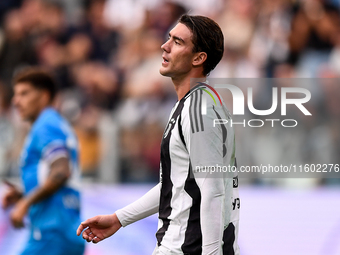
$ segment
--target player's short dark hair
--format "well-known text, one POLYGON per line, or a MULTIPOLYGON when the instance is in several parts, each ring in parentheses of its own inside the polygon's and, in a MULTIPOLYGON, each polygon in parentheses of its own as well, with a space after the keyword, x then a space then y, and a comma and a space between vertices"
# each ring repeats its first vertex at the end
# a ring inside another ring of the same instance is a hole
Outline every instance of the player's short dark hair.
POLYGON ((56 82, 54 78, 46 69, 39 67, 28 67, 21 70, 17 73, 15 75, 13 79, 13 86, 14 86, 19 83, 25 82, 29 83, 34 87, 38 89, 40 89, 48 91, 50 95, 50 101, 53 101, 57 92, 57 86, 56 82))
POLYGON ((201 16, 194 16, 185 14, 180 17, 179 22, 187 26, 191 30, 192 34, 192 41, 194 45, 193 52, 204 52, 207 54, 207 58, 203 65, 203 74, 208 75, 216 66, 220 61, 223 55, 224 49, 224 37, 220 27, 216 22, 211 19, 207 17, 201 16))

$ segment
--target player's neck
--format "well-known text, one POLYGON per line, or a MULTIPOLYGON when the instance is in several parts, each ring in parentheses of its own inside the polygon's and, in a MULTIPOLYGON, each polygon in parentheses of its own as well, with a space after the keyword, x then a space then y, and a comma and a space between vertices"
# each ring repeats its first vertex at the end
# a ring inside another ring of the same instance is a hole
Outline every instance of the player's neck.
POLYGON ((187 93, 191 88, 190 78, 201 78, 205 80, 206 78, 207 77, 202 74, 195 73, 193 74, 188 75, 181 77, 172 77, 172 81, 174 85, 175 89, 176 92, 178 97, 178 101, 180 101, 187 93))
POLYGON ((36 120, 37 120, 44 110, 52 106, 49 104, 47 105, 46 105, 41 108, 34 114, 31 115, 33 116, 29 116, 31 117, 27 119, 31 126, 32 125, 33 125, 36 120))

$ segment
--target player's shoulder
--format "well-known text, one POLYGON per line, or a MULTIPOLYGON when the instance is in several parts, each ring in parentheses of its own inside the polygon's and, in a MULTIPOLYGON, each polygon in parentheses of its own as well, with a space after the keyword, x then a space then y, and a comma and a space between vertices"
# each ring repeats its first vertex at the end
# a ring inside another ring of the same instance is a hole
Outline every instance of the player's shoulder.
POLYGON ((184 98, 184 106, 181 114, 196 115, 203 115, 203 117, 207 117, 211 115, 215 116, 215 112, 223 111, 224 105, 222 98, 218 92, 214 88, 208 84, 204 83, 199 83, 190 90, 184 98))
POLYGON ((36 134, 41 136, 45 135, 48 136, 52 136, 56 135, 57 136, 61 134, 62 132, 61 128, 63 124, 65 121, 63 118, 55 109, 48 107, 43 110, 34 124, 33 129, 33 133, 37 133, 36 134))
POLYGON ((222 97, 220 95, 213 87, 208 84, 200 83, 190 90, 184 98, 184 105, 181 114, 181 124, 191 130, 192 133, 199 133, 203 131, 209 132, 215 128, 213 124, 215 119, 230 119, 231 116, 223 101, 222 97))
POLYGON ((184 98, 186 103, 190 102, 191 106, 194 107, 198 107, 202 101, 202 100, 204 96, 205 101, 209 104, 220 102, 220 104, 222 104, 221 97, 217 91, 211 86, 210 85, 205 83, 199 82, 188 92, 184 98))

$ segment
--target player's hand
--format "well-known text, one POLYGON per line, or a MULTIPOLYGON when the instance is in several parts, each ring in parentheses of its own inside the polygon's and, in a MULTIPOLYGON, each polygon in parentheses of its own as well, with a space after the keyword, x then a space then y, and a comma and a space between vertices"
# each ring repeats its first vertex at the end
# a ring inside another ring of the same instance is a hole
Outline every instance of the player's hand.
POLYGON ((122 226, 118 218, 115 213, 111 215, 101 215, 90 218, 80 224, 77 230, 77 235, 79 236, 82 232, 82 236, 86 241, 90 242, 97 243, 109 237, 118 231, 121 227, 122 226))
POLYGON ((8 186, 8 188, 5 194, 2 198, 2 205, 3 209, 6 209, 11 206, 18 202, 21 197, 22 197, 22 193, 17 187, 10 183, 6 181, 3 182, 8 186))
POLYGON ((23 222, 25 215, 26 215, 29 208, 29 205, 26 199, 23 198, 18 201, 12 211, 10 216, 11 220, 12 223, 15 228, 19 228, 24 227, 24 222, 23 222))

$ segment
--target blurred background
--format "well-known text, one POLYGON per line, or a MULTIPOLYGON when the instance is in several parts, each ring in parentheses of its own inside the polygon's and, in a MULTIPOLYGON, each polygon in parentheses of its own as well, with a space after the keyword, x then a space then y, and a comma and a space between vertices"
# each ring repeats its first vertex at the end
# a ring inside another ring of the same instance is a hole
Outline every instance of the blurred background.
MULTIPOLYGON (((162 134, 170 112, 177 99, 171 80, 159 74, 162 52, 160 46, 166 41, 169 31, 183 13, 211 16, 221 27, 225 38, 225 52, 222 61, 209 76, 213 78, 302 78, 317 82, 304 82, 301 86, 310 89, 313 99, 308 106, 314 118, 306 118, 302 115, 294 116, 299 122, 299 126, 288 132, 279 128, 243 129, 238 127, 236 140, 238 163, 242 165, 258 165, 265 159, 272 159, 271 163, 285 162, 339 164, 340 146, 340 28, 340 0, 204 0, 198 1, 126 0, 0 0, 0 179, 19 180, 18 157, 29 127, 21 121, 11 104, 12 90, 11 80, 16 70, 29 65, 40 65, 46 67, 57 77, 59 90, 55 106, 73 125, 80 142, 80 160, 84 185, 83 198, 83 212, 84 218, 103 213, 110 213, 139 197, 159 181, 159 153, 162 134), (93 192, 101 192, 102 197, 100 201, 93 196, 93 192)), ((263 254, 340 254, 339 209, 340 179, 262 179, 254 174, 254 178, 240 179, 240 190, 242 203, 241 216, 240 243, 244 255, 263 254)), ((121 230, 118 235, 96 246, 88 246, 87 254, 150 254, 155 244, 156 217, 121 230), (114 252, 111 247, 123 247, 114 252), (138 244, 130 241, 139 239, 138 244)), ((0 247, 4 254, 16 254, 14 240, 24 240, 25 231, 15 231, 9 226, 8 212, 0 211, 0 247)), ((254 89, 254 104, 265 109, 270 108, 272 97, 272 87, 265 82, 255 82, 254 89)), ((227 104, 231 109, 232 102, 227 100, 227 104)), ((246 92, 246 86, 240 87, 246 92)))

